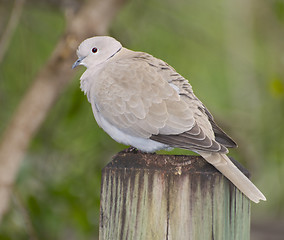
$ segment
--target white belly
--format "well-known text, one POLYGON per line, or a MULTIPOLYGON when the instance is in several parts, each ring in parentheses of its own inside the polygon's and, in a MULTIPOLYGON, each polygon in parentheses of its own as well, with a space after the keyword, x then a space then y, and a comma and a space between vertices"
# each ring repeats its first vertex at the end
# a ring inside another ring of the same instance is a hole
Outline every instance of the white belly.
POLYGON ((169 146, 147 138, 143 138, 129 135, 108 122, 100 113, 96 107, 92 103, 92 107, 94 115, 94 116, 99 126, 110 136, 116 141, 125 145, 130 145, 144 152, 154 152, 158 150, 164 149, 168 149, 170 147, 169 146))

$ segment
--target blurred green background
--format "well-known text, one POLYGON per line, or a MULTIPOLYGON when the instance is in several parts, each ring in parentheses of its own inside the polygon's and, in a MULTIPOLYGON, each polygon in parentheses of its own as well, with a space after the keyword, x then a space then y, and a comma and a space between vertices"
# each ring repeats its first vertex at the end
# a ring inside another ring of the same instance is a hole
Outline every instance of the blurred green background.
MULTIPOLYGON (((284 221, 284 60, 284 1, 277 0, 265 1, 242 1, 222 0, 218 1, 168 0, 130 0, 119 13, 112 25, 110 35, 121 41, 124 46, 133 50, 144 51, 164 60, 190 81, 196 94, 210 110, 221 127, 238 142, 240 148, 231 151, 231 155, 248 168, 252 174, 253 181, 263 192, 269 201, 252 206, 252 222, 284 221)), ((77 70, 77 75, 55 105, 38 133, 33 140, 21 167, 14 189, 15 193, 11 201, 11 208, 0 227, 0 239, 28 239, 27 225, 31 224, 39 239, 94 239, 98 235, 100 188, 100 178, 101 170, 114 154, 125 147, 116 143, 97 126, 90 106, 79 87, 79 78, 84 69, 77 70), (26 222, 25 214, 29 215, 30 223, 26 222)), ((4 130, 22 97, 50 55, 66 26, 63 12, 56 1, 26 1, 20 22, 11 40, 10 47, 0 67, 0 134, 4 130)), ((9 18, 13 1, 1 1, 0 8, 1 16, 0 33, 2 33, 9 18)), ((185 153, 183 150, 174 153, 185 153)))

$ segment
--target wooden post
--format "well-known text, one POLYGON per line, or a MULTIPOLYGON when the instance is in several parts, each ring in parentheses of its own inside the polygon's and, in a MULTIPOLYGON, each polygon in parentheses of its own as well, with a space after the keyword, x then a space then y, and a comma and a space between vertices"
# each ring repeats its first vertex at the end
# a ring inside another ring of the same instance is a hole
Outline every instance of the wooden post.
MULTIPOLYGON (((117 154, 109 164, 103 169, 102 176, 100 220, 100 240, 191 240, 224 239, 245 240, 250 238, 250 200, 245 196, 217 170, 200 156, 180 156, 149 154, 130 152, 122 152, 117 154)), ((241 169, 245 174, 249 174, 245 170, 241 169)))

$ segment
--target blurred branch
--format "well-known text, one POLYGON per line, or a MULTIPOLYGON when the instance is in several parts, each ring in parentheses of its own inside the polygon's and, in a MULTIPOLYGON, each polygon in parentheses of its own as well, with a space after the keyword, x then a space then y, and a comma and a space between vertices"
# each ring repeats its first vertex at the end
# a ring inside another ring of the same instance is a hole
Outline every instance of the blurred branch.
POLYGON ((106 34, 110 23, 113 18, 125 1, 126 0, 90 0, 85 2, 74 16, 68 18, 66 30, 64 35, 59 41, 46 65, 41 70, 31 86, 24 96, 14 114, 4 134, 0 143, 0 221, 7 210, 12 186, 16 177, 17 172, 27 149, 32 138, 36 133, 56 100, 74 76, 75 72, 71 70, 71 66, 75 59, 75 51, 78 44, 86 38, 95 35, 99 35, 106 34))
POLYGON ((15 0, 14 4, 9 21, 5 30, 0 41, 0 65, 2 62, 6 52, 8 49, 10 41, 17 26, 20 18, 25 0, 15 0))

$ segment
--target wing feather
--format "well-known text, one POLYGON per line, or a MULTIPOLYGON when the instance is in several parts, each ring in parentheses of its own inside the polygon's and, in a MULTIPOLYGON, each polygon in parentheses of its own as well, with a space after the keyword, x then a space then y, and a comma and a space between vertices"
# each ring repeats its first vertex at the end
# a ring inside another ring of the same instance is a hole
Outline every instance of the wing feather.
MULTIPOLYGON (((227 148, 216 140, 212 127, 210 117, 203 108, 203 105, 194 95, 190 84, 170 66, 162 61, 144 53, 138 53, 132 57, 125 57, 110 63, 98 74, 97 79, 92 87, 92 94, 98 108, 101 113, 108 122, 124 132, 138 137, 151 139, 168 145, 174 147, 178 147, 187 149, 227 153, 227 148)), ((219 130, 214 124, 213 128, 219 130)))

